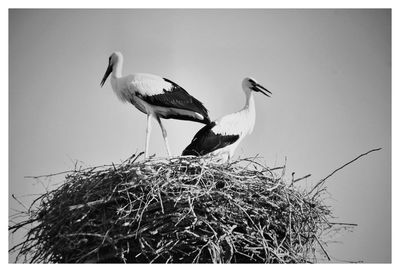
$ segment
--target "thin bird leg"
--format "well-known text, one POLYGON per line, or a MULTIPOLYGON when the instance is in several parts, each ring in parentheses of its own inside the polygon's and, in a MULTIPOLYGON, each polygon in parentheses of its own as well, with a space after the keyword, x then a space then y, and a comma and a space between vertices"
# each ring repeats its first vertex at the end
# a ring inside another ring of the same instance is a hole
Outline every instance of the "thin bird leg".
POLYGON ((162 131, 162 133, 164 140, 167 151, 169 157, 171 157, 171 154, 168 142, 167 136, 167 132, 163 125, 161 120, 160 117, 157 117, 157 120, 159 124, 162 131))
POLYGON ((149 141, 151 129, 151 115, 149 114, 147 114, 147 119, 146 136, 145 153, 145 158, 149 157, 148 156, 149 145, 149 141))

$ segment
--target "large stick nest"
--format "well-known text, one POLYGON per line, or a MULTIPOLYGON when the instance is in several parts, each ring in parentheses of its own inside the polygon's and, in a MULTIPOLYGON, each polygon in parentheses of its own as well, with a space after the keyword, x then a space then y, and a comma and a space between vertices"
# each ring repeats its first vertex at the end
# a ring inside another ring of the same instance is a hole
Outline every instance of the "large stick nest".
POLYGON ((172 159, 136 161, 132 159, 117 165, 90 168, 70 171, 61 186, 40 196, 32 205, 29 211, 29 218, 9 228, 14 232, 26 226, 31 226, 23 242, 13 248, 24 261, 51 263, 97 262, 164 263, 292 263, 313 262, 316 247, 323 249, 320 236, 330 228, 331 210, 323 203, 321 195, 324 190, 312 192, 300 189, 293 185, 294 181, 284 181, 284 167, 270 169, 250 159, 243 159, 227 164, 216 164, 200 158, 177 157, 172 159))

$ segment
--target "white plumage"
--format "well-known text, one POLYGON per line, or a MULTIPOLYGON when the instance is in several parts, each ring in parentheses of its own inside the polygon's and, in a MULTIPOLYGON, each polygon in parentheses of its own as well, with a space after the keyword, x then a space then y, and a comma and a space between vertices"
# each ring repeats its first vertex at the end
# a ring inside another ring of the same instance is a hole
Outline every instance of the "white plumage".
POLYGON ((229 160, 233 155, 237 147, 246 135, 252 133, 255 123, 255 117, 256 117, 253 91, 260 92, 269 97, 270 91, 259 84, 253 79, 249 78, 245 78, 242 82, 242 88, 245 93, 246 99, 244 107, 239 111, 222 117, 205 126, 199 130, 190 143, 183 152, 182 155, 187 155, 202 156, 208 154, 224 162, 229 160))
POLYGON ((208 124, 210 123, 208 112, 201 102, 188 94, 182 87, 168 79, 160 77, 155 75, 142 73, 137 73, 125 76, 122 76, 123 55, 119 52, 114 52, 109 58, 108 67, 101 82, 102 87, 111 73, 111 85, 113 90, 119 99, 123 102, 128 102, 132 104, 143 113, 147 114, 146 144, 145 147, 145 157, 148 157, 149 144, 149 140, 151 129, 151 118, 155 118, 158 122, 161 128, 168 156, 171 156, 167 137, 167 133, 160 118, 186 120, 208 124))

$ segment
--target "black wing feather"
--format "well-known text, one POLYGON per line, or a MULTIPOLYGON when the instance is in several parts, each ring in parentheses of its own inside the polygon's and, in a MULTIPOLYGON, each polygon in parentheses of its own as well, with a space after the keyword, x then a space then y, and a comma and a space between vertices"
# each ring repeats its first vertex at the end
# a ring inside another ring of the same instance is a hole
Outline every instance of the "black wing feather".
POLYGON ((164 80, 172 85, 172 88, 169 90, 163 90, 163 94, 160 94, 149 96, 140 97, 147 102, 153 105, 165 107, 170 107, 174 108, 187 110, 196 112, 203 116, 204 120, 194 120, 190 118, 181 118, 173 116, 169 118, 179 119, 196 121, 207 124, 211 122, 208 115, 208 111, 201 102, 192 96, 184 89, 169 79, 163 78, 164 80))
POLYGON ((239 135, 226 135, 216 134, 211 130, 216 124, 214 121, 199 130, 194 137, 192 141, 185 149, 182 153, 183 156, 188 155, 198 156, 202 156, 212 152, 216 150, 227 146, 234 143, 239 139, 239 135))

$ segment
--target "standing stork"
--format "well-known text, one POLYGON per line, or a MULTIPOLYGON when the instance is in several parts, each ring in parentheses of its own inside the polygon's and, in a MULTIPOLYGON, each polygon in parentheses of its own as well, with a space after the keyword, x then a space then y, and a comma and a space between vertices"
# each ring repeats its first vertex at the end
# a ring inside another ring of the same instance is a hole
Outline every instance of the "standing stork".
POLYGON ((111 74, 111 85, 113 90, 119 99, 123 102, 130 102, 139 110, 147 115, 146 141, 145 148, 145 157, 148 158, 149 142, 151 127, 151 118, 155 118, 158 122, 161 128, 168 156, 171 156, 167 137, 167 133, 160 118, 186 120, 207 124, 211 123, 208 114, 208 110, 204 107, 202 103, 187 93, 182 87, 170 80, 155 75, 140 73, 131 74, 126 76, 122 76, 123 55, 119 52, 113 52, 109 58, 108 66, 100 85, 103 86, 109 75, 111 74))
POLYGON ((242 87, 246 97, 245 105, 242 110, 222 117, 201 128, 194 137, 189 145, 185 149, 182 154, 184 156, 186 155, 201 156, 209 154, 223 162, 229 161, 233 155, 235 150, 244 137, 252 132, 255 124, 255 106, 253 92, 260 92, 269 97, 272 93, 251 78, 245 78, 242 82, 242 87))

